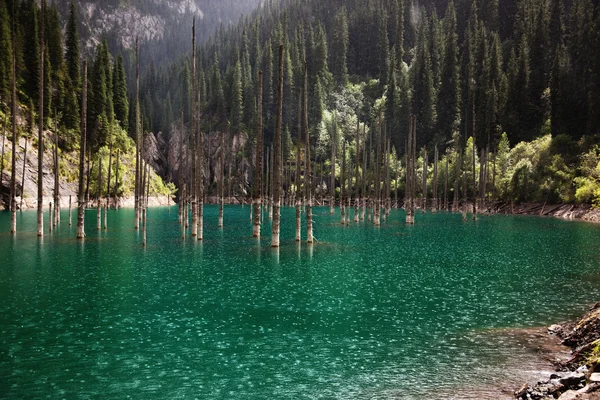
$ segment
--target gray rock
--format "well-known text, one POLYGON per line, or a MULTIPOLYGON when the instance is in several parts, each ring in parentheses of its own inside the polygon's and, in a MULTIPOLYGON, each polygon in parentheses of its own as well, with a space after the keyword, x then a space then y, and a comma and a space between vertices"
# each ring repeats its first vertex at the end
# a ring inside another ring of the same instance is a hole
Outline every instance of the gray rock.
POLYGON ((592 373, 589 379, 589 382, 592 383, 600 383, 600 373, 592 373))
POLYGON ((573 390, 568 390, 568 391, 562 394, 558 399, 561 400, 576 400, 578 395, 578 392, 573 390))

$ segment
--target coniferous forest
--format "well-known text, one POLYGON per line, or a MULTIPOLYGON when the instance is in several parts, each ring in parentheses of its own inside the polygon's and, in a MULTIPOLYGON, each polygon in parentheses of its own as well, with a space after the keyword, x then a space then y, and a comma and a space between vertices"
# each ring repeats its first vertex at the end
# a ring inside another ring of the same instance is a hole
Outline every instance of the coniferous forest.
MULTIPOLYGON (((382 160, 391 175, 384 189, 391 196, 405 197, 408 134, 412 115, 416 124, 414 179, 419 182, 426 171, 425 184, 414 185, 415 195, 447 203, 460 198, 507 202, 592 203, 600 201, 598 159, 600 88, 600 61, 596 49, 600 34, 598 2, 553 0, 528 2, 507 1, 411 2, 402 0, 342 1, 328 2, 283 0, 263 2, 258 9, 241 18, 239 23, 219 27, 211 37, 204 31, 197 43, 197 67, 192 83, 191 50, 173 60, 148 61, 140 65, 139 106, 141 131, 161 135, 166 145, 159 149, 167 160, 159 170, 163 178, 181 187, 183 172, 179 161, 169 163, 169 152, 177 132, 191 131, 195 100, 200 130, 208 135, 225 134, 227 181, 228 196, 250 196, 256 141, 258 72, 263 71, 263 147, 272 148, 275 135, 278 56, 279 44, 283 44, 282 164, 291 171, 283 183, 292 198, 295 157, 302 141, 301 112, 304 61, 307 69, 308 124, 316 195, 326 199, 333 183, 338 200, 343 186, 360 193, 360 171, 365 163, 367 186, 374 188, 378 130, 382 127, 382 160), (354 183, 341 183, 343 162, 355 168, 354 183), (433 163, 440 164, 434 176, 433 163)), ((59 130, 58 147, 67 152, 78 147, 80 137, 83 58, 88 60, 86 131, 89 156, 108 155, 128 146, 127 137, 135 139, 135 51, 100 41, 94 49, 81 47, 77 6, 45 5, 43 45, 40 38, 40 6, 32 0, 3 1, 0 7, 0 96, 4 130, 9 130, 12 60, 14 56, 19 121, 25 131, 40 113, 38 98, 42 87, 44 128, 59 130)), ((218 160, 212 160, 205 172, 206 195, 217 194, 218 160)), ((7 151, 2 164, 11 165, 7 151)), ((208 159, 218 156, 208 148, 208 159)), ((145 44, 142 40, 139 54, 144 54, 145 44)), ((132 185, 122 187, 127 194, 132 185)))
POLYGON ((275 399, 279 398, 536 399, 595 399, 600 389, 600 304, 584 309, 600 295, 598 244, 600 211, 600 0, 60 0, 0 0, 0 398, 190 398, 275 399), (546 327, 551 321, 572 319, 586 312, 579 320, 546 327))

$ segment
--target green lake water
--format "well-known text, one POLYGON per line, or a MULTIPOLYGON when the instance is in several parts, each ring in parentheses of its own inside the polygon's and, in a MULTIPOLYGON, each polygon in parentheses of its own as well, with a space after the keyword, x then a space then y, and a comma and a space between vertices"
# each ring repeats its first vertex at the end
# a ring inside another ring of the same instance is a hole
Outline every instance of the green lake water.
POLYGON ((133 210, 109 211, 107 232, 97 232, 95 210, 86 211, 86 240, 78 241, 64 211, 60 228, 37 239, 35 211, 18 214, 18 235, 9 235, 10 213, 0 212, 0 399, 69 398, 197 399, 350 399, 423 398, 423 391, 440 394, 431 398, 451 398, 454 391, 463 386, 484 386, 516 378, 508 366, 530 352, 509 330, 546 325, 578 315, 591 303, 600 300, 600 225, 532 217, 495 216, 464 222, 455 214, 417 214, 414 227, 403 224, 404 212, 393 210, 388 221, 378 229, 365 221, 345 227, 324 208, 316 208, 314 233, 319 242, 312 246, 294 242, 295 211, 289 207, 282 211, 282 245, 278 251, 270 248, 270 223, 265 219, 262 241, 253 240, 248 207, 225 206, 225 229, 217 228, 218 207, 205 206, 205 241, 181 240, 176 207, 148 210, 148 248, 141 247, 141 234, 133 229, 133 210))

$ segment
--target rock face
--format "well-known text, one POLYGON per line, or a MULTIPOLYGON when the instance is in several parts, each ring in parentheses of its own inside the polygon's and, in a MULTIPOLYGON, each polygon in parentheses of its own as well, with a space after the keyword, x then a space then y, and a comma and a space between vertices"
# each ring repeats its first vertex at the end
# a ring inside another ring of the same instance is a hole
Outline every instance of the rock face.
POLYGON ((600 348, 600 303, 597 303, 580 319, 572 323, 559 324, 549 327, 548 332, 561 338, 563 343, 572 348, 572 358, 565 363, 560 363, 556 366, 562 371, 551 375, 549 380, 539 382, 533 388, 526 384, 519 390, 515 392, 515 398, 524 400, 529 399, 591 400, 600 400, 600 373, 595 371, 598 366, 597 356, 592 357, 593 352, 600 348))

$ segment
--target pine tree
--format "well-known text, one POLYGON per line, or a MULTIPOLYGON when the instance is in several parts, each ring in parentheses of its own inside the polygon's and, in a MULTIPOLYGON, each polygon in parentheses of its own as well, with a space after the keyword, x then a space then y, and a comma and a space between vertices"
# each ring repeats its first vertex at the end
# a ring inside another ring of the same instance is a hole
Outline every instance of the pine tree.
POLYGON ((79 33, 78 35, 76 15, 77 13, 75 4, 72 0, 69 7, 69 13, 66 30, 66 43, 65 62, 67 71, 67 75, 65 79, 64 118, 65 126, 70 129, 77 129, 80 124, 80 109, 79 96, 81 89, 80 64, 79 33))
POLYGON ((0 54, 0 103, 3 102, 8 105, 11 92, 12 74, 12 61, 13 53, 11 35, 11 21, 9 17, 9 13, 6 5, 4 1, 0 1, 0 47, 2 51, 0 54))
POLYGON ((241 63, 238 59, 234 67, 232 91, 232 95, 230 103, 231 105, 231 117, 232 129, 234 134, 242 132, 243 114, 244 113, 243 106, 243 95, 242 72, 241 63))
POLYGON ((429 25, 426 19, 421 26, 419 32, 415 65, 413 67, 413 75, 412 79, 413 85, 412 109, 417 119, 419 135, 418 136, 419 141, 418 146, 428 143, 433 137, 434 129, 437 120, 436 109, 436 102, 433 78, 433 74, 428 46, 427 34, 429 30, 429 25))
POLYGON ((443 64, 441 70, 441 81, 438 99, 438 131, 442 136, 442 141, 449 140, 458 129, 460 114, 460 91, 458 55, 458 37, 456 31, 456 14, 453 1, 449 2, 444 21, 444 35, 446 39, 443 58, 443 64))
POLYGON ((23 57, 25 69, 23 72, 22 89, 27 98, 35 102, 38 98, 40 77, 39 75, 40 69, 40 52, 39 29, 39 12, 35 0, 25 0, 21 3, 20 24, 23 28, 22 33, 22 39, 24 44, 23 49, 23 57))
POLYGON ((347 13, 346 8, 342 7, 338 12, 335 17, 334 23, 332 45, 331 70, 338 85, 343 86, 347 85, 348 79, 347 54, 349 43, 347 13))
MULTIPOLYGON (((113 102, 116 121, 119 121, 120 126, 124 129, 126 129, 128 125, 129 111, 129 103, 127 91, 126 77, 124 68, 122 55, 119 55, 114 65, 112 80, 113 92, 113 102)), ((168 115, 166 118, 167 121, 171 121, 172 116, 168 115)))

